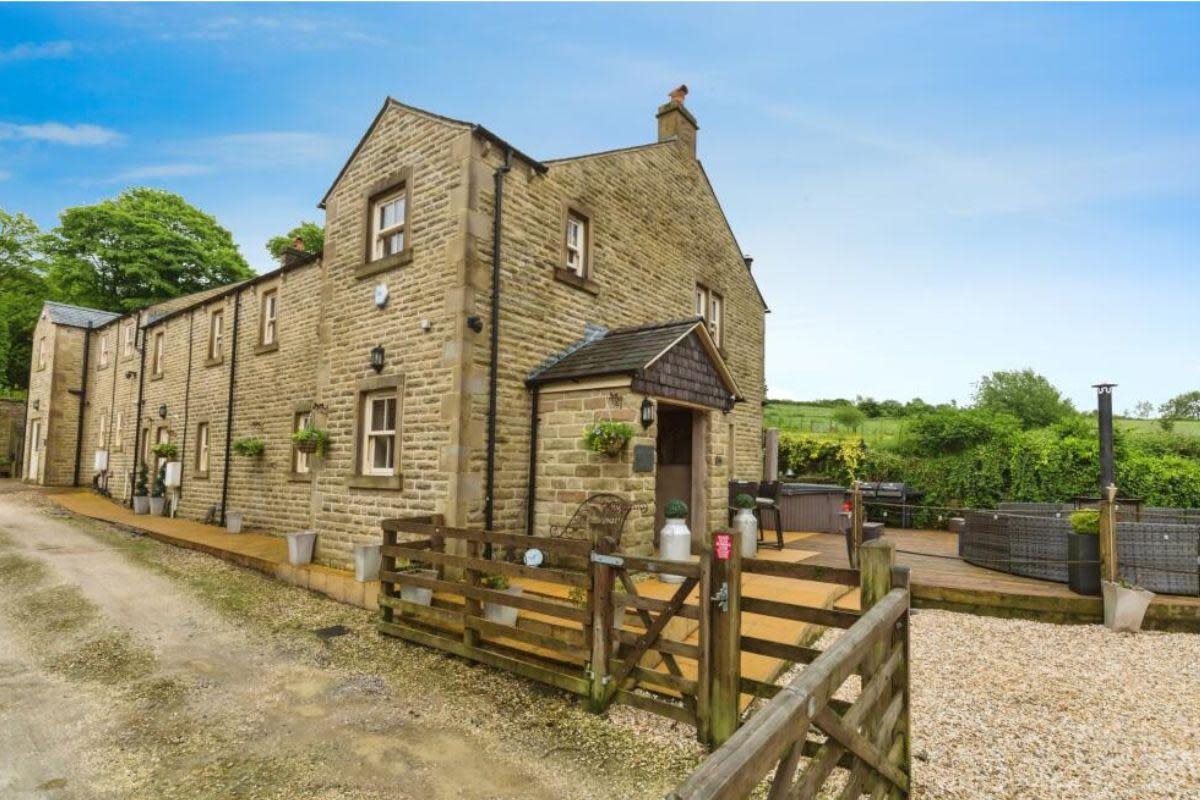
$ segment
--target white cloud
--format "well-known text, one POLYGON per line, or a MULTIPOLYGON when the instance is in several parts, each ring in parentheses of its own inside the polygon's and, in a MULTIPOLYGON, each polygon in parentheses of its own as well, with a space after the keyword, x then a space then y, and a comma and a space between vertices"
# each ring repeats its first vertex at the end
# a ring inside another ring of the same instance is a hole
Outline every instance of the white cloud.
POLYGON ((0 140, 11 139, 46 142, 71 146, 93 146, 113 144, 122 141, 125 137, 118 132, 101 126, 86 124, 71 125, 55 122, 26 125, 0 122, 0 140))
POLYGON ((275 167, 324 161, 336 155, 340 145, 329 137, 305 132, 278 131, 238 133, 206 138, 184 146, 186 151, 225 165, 243 168, 266 167, 275 167))
POLYGON ((160 164, 137 167, 120 172, 112 178, 110 182, 127 182, 165 178, 186 177, 204 174, 210 171, 209 167, 200 164, 186 163, 175 163, 171 164, 160 164))
POLYGON ((0 49, 0 63, 42 59, 66 58, 72 54, 74 48, 71 42, 65 41, 51 41, 40 43, 22 43, 6 48, 0 49))

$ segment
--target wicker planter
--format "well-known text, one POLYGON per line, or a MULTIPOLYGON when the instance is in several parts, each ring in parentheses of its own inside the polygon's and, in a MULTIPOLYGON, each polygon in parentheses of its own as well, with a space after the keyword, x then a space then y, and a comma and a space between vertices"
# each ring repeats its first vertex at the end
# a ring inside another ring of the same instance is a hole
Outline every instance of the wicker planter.
POLYGON ((609 442, 605 446, 604 451, 607 456, 614 458, 619 456, 625 449, 627 445, 627 440, 621 439, 616 439, 609 442))
POLYGON ((1079 534, 1071 532, 1068 536, 1068 586, 1074 592, 1082 595, 1097 596, 1101 594, 1099 557, 1099 536, 1091 534, 1079 534), (1095 562, 1093 563, 1077 563, 1079 562, 1095 562))
POLYGON ((296 447, 298 451, 309 455, 316 453, 319 447, 319 442, 315 439, 307 439, 296 442, 296 447))

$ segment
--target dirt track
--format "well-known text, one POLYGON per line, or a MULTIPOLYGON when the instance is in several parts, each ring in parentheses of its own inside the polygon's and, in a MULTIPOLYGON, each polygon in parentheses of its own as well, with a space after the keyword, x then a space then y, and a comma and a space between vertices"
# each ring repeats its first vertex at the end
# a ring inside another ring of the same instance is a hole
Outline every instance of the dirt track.
POLYGON ((653 740, 608 720, 587 714, 572 699, 406 644, 377 636, 370 615, 211 559, 53 512, 36 494, 0 491, 0 797, 258 798, 537 798, 662 796, 694 763, 700 752, 672 737, 653 740), (314 631, 337 624, 348 632, 326 639, 314 631))

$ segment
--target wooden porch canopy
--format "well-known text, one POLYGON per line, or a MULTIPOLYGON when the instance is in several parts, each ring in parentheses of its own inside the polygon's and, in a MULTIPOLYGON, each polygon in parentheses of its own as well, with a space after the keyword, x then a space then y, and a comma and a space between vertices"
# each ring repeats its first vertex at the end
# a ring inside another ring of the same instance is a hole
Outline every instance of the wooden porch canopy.
POLYGON ((702 319, 690 318, 598 333, 584 339, 534 371, 526 381, 531 386, 577 382, 598 378, 628 376, 632 391, 668 400, 674 400, 729 411, 733 404, 743 399, 727 366, 702 319))

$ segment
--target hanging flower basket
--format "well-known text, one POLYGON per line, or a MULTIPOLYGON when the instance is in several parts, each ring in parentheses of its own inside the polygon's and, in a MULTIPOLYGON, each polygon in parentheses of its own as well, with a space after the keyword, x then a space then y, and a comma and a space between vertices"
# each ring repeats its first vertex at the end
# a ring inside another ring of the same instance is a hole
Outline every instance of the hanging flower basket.
POLYGON ((329 435, 326 430, 309 425, 291 435, 292 440, 299 451, 306 454, 316 454, 324 456, 329 442, 329 435))
POLYGON ((585 429, 584 441, 587 448, 597 453, 611 457, 616 457, 624 451, 634 434, 632 426, 628 424, 609 420, 597 422, 590 425, 585 429))
POLYGON ((304 439, 306 440, 297 441, 296 446, 299 451, 306 454, 312 454, 317 451, 319 444, 315 439, 304 439))

